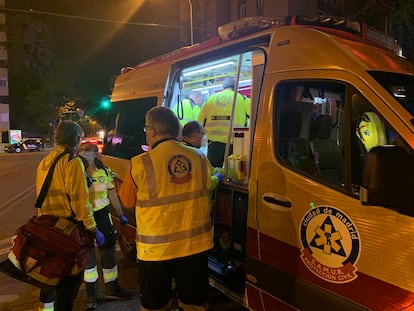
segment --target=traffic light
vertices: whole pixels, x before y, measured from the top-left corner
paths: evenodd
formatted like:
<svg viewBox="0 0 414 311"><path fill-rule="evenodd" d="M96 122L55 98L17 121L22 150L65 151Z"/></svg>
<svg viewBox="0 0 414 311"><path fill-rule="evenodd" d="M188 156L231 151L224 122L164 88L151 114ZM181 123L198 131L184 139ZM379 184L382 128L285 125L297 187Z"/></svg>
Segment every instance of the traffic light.
<svg viewBox="0 0 414 311"><path fill-rule="evenodd" d="M111 107L111 103L109 98L107 97L102 97L100 103L101 108L102 108L106 110L110 108Z"/></svg>

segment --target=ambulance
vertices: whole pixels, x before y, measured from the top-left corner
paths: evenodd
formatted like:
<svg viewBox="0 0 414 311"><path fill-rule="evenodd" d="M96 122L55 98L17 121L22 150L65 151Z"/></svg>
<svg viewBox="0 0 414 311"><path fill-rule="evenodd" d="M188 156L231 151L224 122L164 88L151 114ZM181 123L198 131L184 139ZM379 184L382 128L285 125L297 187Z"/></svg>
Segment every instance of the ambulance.
<svg viewBox="0 0 414 311"><path fill-rule="evenodd" d="M185 47L130 68L124 68L116 79L112 95L103 159L117 174L121 181L128 172L129 158L148 150L143 129L145 112L155 106L173 107L179 117L182 100L195 90L202 92L204 101L213 94L222 90L222 82L229 77L235 78L237 90L249 101L249 119L245 127L234 127L230 120L224 165L225 179L213 193L212 220L214 228L214 246L209 255L210 284L250 310L414 310L414 65L405 60L395 40L362 23L339 17L317 16L294 16L281 18L251 17L218 27L218 36L205 42ZM118 226L121 248L126 255L135 258L135 231L134 212L126 209L131 223L126 227Z"/></svg>

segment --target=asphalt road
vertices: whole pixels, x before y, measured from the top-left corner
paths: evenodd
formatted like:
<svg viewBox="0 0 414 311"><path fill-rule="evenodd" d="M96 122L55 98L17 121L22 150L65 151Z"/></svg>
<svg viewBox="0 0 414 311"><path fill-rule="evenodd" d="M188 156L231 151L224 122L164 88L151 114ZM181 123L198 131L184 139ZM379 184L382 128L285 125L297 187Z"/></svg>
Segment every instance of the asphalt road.
<svg viewBox="0 0 414 311"><path fill-rule="evenodd" d="M0 282L2 290L0 297L0 311L36 311L38 300L39 289L33 286L14 279L4 274L0 273ZM103 299L104 285L100 277L99 289L100 297L98 307L94 310L99 311L138 311L140 304L138 296L138 284L137 280L138 270L137 265L130 260L126 258L118 250L119 281L123 287L132 291L134 295L131 300L123 301L106 301ZM213 288L210 288L209 310L222 311L241 311L246 310L236 303L230 300ZM85 310L86 300L86 293L84 284L83 284L77 297L73 311L81 311Z"/></svg>
<svg viewBox="0 0 414 311"><path fill-rule="evenodd" d="M10 154L0 153L0 263L7 258L11 238L17 228L28 220L33 214L35 198L34 183L36 167L41 158L45 156L47 151L34 153L18 154ZM14 279L0 272L0 311L37 311L39 289L33 286ZM120 283L125 288L131 290L134 294L133 299L126 301L105 301L101 299L96 311L107 311L111 310L122 311L137 311L140 305L138 294L138 269L137 264L124 256L118 248L118 266ZM225 311L238 311L245 310L211 287L211 293L209 301L210 310ZM85 310L86 298L85 286L83 284L75 303L74 311ZM103 297L104 285L100 277L100 293Z"/></svg>

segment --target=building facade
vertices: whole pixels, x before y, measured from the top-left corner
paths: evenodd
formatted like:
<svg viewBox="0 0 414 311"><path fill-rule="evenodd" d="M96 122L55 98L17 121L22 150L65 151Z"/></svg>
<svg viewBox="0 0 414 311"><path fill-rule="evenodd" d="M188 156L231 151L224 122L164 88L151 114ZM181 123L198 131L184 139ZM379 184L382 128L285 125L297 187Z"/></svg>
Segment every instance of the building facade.
<svg viewBox="0 0 414 311"><path fill-rule="evenodd" d="M6 19L5 14L3 9L0 12L0 130L1 134L0 139L0 145L9 142L9 132L10 128L9 113L8 97L9 93L8 88L7 52L7 40L5 28ZM5 7L5 0L0 0L0 9ZM0 150L2 149L0 146Z"/></svg>
<svg viewBox="0 0 414 311"><path fill-rule="evenodd" d="M180 40L183 46L190 45L190 27L192 24L193 39L193 43L201 42L217 35L217 30L218 26L246 17L259 16L273 17L299 15L329 15L344 16L355 19L359 19L364 14L372 14L369 24L373 26L387 34L389 29L390 15L392 11L393 3L391 0L380 0L374 3L365 2L363 6L359 0L248 0L180 0L180 20L182 27L180 34ZM366 9L363 11L359 10L362 7ZM368 11L374 9L373 13Z"/></svg>

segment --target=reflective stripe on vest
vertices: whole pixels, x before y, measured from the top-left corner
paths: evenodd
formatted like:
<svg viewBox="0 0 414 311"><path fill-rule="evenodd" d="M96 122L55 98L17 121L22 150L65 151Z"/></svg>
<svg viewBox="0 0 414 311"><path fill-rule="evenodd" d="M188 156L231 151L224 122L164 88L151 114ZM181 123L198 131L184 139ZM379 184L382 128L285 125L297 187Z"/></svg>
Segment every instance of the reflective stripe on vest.
<svg viewBox="0 0 414 311"><path fill-rule="evenodd" d="M102 269L103 273L104 283L108 283L117 279L118 277L118 269L116 264L113 268L109 269Z"/></svg>
<svg viewBox="0 0 414 311"><path fill-rule="evenodd" d="M141 260L154 261L165 260L187 256L205 251L213 247L213 237L209 203L210 185L211 181L209 164L205 156L194 153L194 149L185 147L176 142L164 142L158 146L161 150L142 154L133 159L132 175L138 183L138 190L136 210L137 228L136 244L137 248L137 257ZM136 172L141 173L134 177L135 167L136 162ZM169 165L163 164L166 159ZM176 180L182 178L182 183ZM181 191L180 183L184 186Z"/></svg>
<svg viewBox="0 0 414 311"><path fill-rule="evenodd" d="M84 281L88 283L92 283L96 282L99 276L98 273L96 264L95 266L89 269L85 269L84 272Z"/></svg>
<svg viewBox="0 0 414 311"><path fill-rule="evenodd" d="M149 200L141 200L137 199L138 207L149 207L167 204L170 203L175 203L198 198L209 195L209 190L207 187L207 173L205 165L202 168L202 178L201 176L203 182L202 189L194 191L187 193L172 195L165 197L158 198L158 194L157 189L153 164L149 155L145 153L142 158L142 161L145 168L148 184L148 188Z"/></svg>
<svg viewBox="0 0 414 311"><path fill-rule="evenodd" d="M154 236L137 235L137 240L144 243L149 244L155 244L166 243L189 238L200 235L209 231L212 230L212 226L210 222L207 223L199 227L190 229L185 231L177 232L170 234Z"/></svg>
<svg viewBox="0 0 414 311"><path fill-rule="evenodd" d="M108 171L108 175L104 169L96 169L91 176L94 180L94 181L89 189L90 201L93 207L94 211L97 211L102 209L110 204L107 193L109 189L114 188L112 183L113 179L110 171Z"/></svg>

